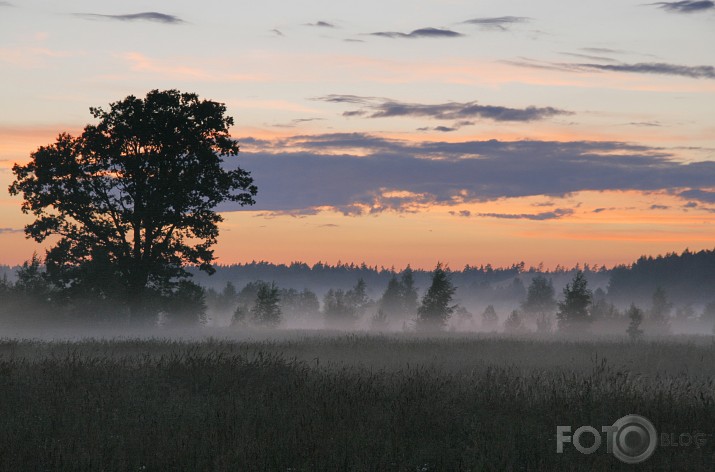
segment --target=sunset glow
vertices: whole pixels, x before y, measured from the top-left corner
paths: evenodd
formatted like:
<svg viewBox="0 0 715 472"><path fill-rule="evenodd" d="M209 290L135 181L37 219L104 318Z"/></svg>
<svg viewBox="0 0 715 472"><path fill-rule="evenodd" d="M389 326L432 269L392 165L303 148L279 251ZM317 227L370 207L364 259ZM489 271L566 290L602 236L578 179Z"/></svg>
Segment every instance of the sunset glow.
<svg viewBox="0 0 715 472"><path fill-rule="evenodd" d="M710 45L715 43L714 11L687 13L648 4L610 0L593 4L554 2L420 2L414 5L368 1L350 5L310 1L297 4L214 2L209 10L190 1L104 4L82 0L58 5L33 0L0 2L0 188L0 264L18 264L47 248L26 239L21 228L33 219L20 211L21 198L8 195L13 163L25 163L37 147L52 143L60 132L79 133L92 119L87 109L157 89L174 88L224 103L236 122L231 134L242 144L240 156L226 164L251 171L259 190L255 208L219 207L224 219L215 255L222 264L262 260L278 263L352 262L389 267L432 267L439 260L459 269L466 264L510 265L523 260L528 265L618 264L631 262L640 255L715 248L715 76Z"/></svg>

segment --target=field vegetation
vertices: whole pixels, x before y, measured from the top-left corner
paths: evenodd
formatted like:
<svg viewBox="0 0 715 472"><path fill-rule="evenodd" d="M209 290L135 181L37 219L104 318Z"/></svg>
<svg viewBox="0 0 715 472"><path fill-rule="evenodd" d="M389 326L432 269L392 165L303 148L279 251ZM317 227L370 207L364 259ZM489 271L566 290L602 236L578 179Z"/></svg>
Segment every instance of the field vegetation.
<svg viewBox="0 0 715 472"><path fill-rule="evenodd" d="M379 335L275 331L244 333L237 338L171 339L4 340L0 342L0 470L121 470L382 471L553 470L712 470L715 439L711 434L715 418L715 348L709 337L672 337L633 342L626 337L591 339L440 334L425 336L417 334ZM603 448L586 456L567 446L563 454L556 454L556 425L605 426L632 412L650 419L659 433L705 433L704 446L659 447L651 458L635 467L621 463Z"/></svg>

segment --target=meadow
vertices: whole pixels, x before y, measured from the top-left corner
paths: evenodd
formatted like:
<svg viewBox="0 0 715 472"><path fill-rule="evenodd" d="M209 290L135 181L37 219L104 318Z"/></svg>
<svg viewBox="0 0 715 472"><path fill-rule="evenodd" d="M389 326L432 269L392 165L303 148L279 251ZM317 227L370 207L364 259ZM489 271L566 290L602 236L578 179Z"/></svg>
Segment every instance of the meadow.
<svg viewBox="0 0 715 472"><path fill-rule="evenodd" d="M445 334L432 336L286 332L276 335L256 333L216 337L82 339L78 340L2 339L0 348L0 470L65 471L391 471L712 470L715 459L715 346L708 336L629 342L621 338L571 339ZM659 434L692 435L702 432L705 444L659 445L652 457L638 465L626 465L602 448L585 456L566 443L563 454L556 454L556 427L591 425L599 429L632 412L650 419Z"/></svg>

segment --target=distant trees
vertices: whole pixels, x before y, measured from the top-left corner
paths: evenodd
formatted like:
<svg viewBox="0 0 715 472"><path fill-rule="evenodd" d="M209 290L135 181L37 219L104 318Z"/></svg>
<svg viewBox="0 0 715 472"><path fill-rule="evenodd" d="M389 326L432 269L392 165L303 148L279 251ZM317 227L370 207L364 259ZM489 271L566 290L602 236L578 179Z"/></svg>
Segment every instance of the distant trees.
<svg viewBox="0 0 715 472"><path fill-rule="evenodd" d="M325 296L323 303L323 307L326 325L331 328L346 328L353 327L357 321L364 313L370 301L366 293L366 283L360 278L355 286L346 292L341 289L329 289Z"/></svg>
<svg viewBox="0 0 715 472"><path fill-rule="evenodd" d="M62 133L56 141L33 152L27 164L13 166L15 180L9 188L10 194L23 196L22 212L33 214L35 220L24 228L27 235L40 243L53 236L58 238L45 257L48 279L67 297L87 296L110 303L116 312L127 306L132 317L151 317L164 308L156 303L178 295L179 281L188 278L187 265L193 265L208 273L212 273L213 250L222 216L214 210L218 204L229 200L243 206L253 204L257 190L248 172L238 168L226 170L223 159L238 154L238 143L228 135L233 119L225 114L225 104L200 99L196 94L153 90L143 98L131 96L109 105L109 109L91 108L91 114L99 123L86 126L80 137Z"/></svg>
<svg viewBox="0 0 715 472"><path fill-rule="evenodd" d="M390 320L395 321L403 320L416 314L417 308L417 292L414 286L414 282L413 273L409 265L402 274L399 280L394 274L389 281L384 293L378 302L378 310L382 313L379 318L384 318L384 322L389 324Z"/></svg>
<svg viewBox="0 0 715 472"><path fill-rule="evenodd" d="M511 334L517 334L522 333L525 329L523 318L522 314L517 310L513 310L508 318L504 321L504 332Z"/></svg>
<svg viewBox="0 0 715 472"><path fill-rule="evenodd" d="M200 286L188 280L182 280L177 283L174 295L168 299L164 306L166 321L174 325L189 325L206 322L206 306L205 290Z"/></svg>
<svg viewBox="0 0 715 472"><path fill-rule="evenodd" d="M493 305L488 305L485 309L482 314L482 329L486 331L493 331L497 329L498 323L498 316Z"/></svg>
<svg viewBox="0 0 715 472"><path fill-rule="evenodd" d="M657 334L664 334L669 332L670 328L670 318L673 306L673 304L669 301L665 291L661 286L657 287L652 296L652 304L648 314L649 314L649 324L651 329Z"/></svg>
<svg viewBox="0 0 715 472"><path fill-rule="evenodd" d="M626 312L626 315L629 320L629 324L626 331L629 337L633 341L637 341L643 336L643 331L640 327L644 317L642 310L638 308L635 304L631 304L629 308Z"/></svg>
<svg viewBox="0 0 715 472"><path fill-rule="evenodd" d="M590 320L589 310L592 300L592 294L588 287L588 283L583 272L578 270L571 283L568 283L564 289L564 300L558 303L558 310L557 317L559 330L566 332L572 332L584 330L587 326Z"/></svg>
<svg viewBox="0 0 715 472"><path fill-rule="evenodd" d="M432 275L432 282L429 288L425 294L417 311L418 315L416 321L417 329L421 331L426 331L439 330L443 329L447 321L455 309L455 306L451 304L453 296L456 290L449 279L448 275L439 262Z"/></svg>
<svg viewBox="0 0 715 472"><path fill-rule="evenodd" d="M540 274L533 278L528 288L526 298L522 305L522 309L525 315L535 319L538 331L551 331L551 318L557 305L555 298L555 293L552 282L544 276Z"/></svg>
<svg viewBox="0 0 715 472"><path fill-rule="evenodd" d="M268 327L276 327L281 321L281 309L279 305L280 298L278 289L273 282L272 284L262 284L258 290L255 303L251 311L253 321L256 325Z"/></svg>
<svg viewBox="0 0 715 472"><path fill-rule="evenodd" d="M617 267L612 270L609 285L609 296L614 303L625 304L633 300L645 300L651 297L657 287L667 288L670 300L678 304L685 304L690 303L702 305L712 301L712 293L715 286L715 250L706 250L695 252L686 249L681 253L671 253L663 255L641 257L631 265Z"/></svg>

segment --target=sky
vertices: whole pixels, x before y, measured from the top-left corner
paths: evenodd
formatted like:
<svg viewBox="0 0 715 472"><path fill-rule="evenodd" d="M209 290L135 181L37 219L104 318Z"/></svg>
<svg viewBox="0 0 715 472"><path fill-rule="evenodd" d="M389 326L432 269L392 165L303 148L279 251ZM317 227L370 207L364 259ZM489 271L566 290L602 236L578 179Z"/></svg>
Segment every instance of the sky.
<svg viewBox="0 0 715 472"><path fill-rule="evenodd" d="M714 1L638 2L619 0L580 1L366 0L359 2L316 1L127 1L121 2L0 0L0 264L18 264L49 246L25 239L22 229L32 218L20 212L21 198L8 195L13 163L26 163L34 150L53 141L61 131L77 134L92 120L88 107L105 106L129 95L142 96L152 89L177 89L226 104L236 123L231 132L241 145L241 155L227 163L250 171L259 190L255 207L225 207L215 256L224 264L262 260L277 263L354 262L389 267L432 267L438 260L457 270L467 264L571 266L581 262L609 266L632 261L641 255L715 248L715 5Z"/></svg>

